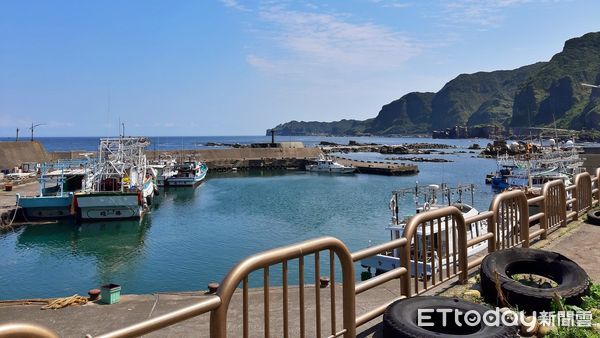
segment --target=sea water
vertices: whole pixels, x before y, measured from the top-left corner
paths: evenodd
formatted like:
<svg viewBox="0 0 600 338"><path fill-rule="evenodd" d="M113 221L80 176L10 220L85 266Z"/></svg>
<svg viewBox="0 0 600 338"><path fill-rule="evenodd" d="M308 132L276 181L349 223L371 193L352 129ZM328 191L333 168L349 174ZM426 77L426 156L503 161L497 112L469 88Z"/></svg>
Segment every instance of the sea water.
<svg viewBox="0 0 600 338"><path fill-rule="evenodd" d="M473 205L481 211L487 210L494 193L484 183L485 174L496 169L495 160L479 158L465 149L473 143L486 144L489 140L455 140L364 138L358 141L394 144L409 142L432 142L453 144L459 148L443 150L449 154L413 155L409 156L444 158L453 162L443 163L419 162L419 175L397 177L360 174L348 175L317 174L298 171L265 171L212 174L196 189L170 189L162 191L151 212L140 222L114 222L82 224L55 224L27 226L0 236L0 299L9 299L66 296L76 293L85 295L88 290L109 282L122 285L123 293L171 292L205 289L208 282L221 280L232 267L243 258L261 251L321 236L333 236L340 239L353 251L389 240L389 232L383 229L390 221L391 213L388 207L391 190L429 184L476 184ZM360 159L375 160L398 156L373 153L352 153L344 155ZM406 197L401 204L403 213L414 212L415 204L411 197ZM75 149L63 144L69 140L62 138L46 148L57 150ZM323 140L347 144L348 139L315 138L308 138L314 144ZM275 267L272 272L272 283L278 284L280 273ZM80 142L69 142L77 147L91 142L87 138ZM297 281L297 274L290 269L290 282ZM471 204L471 194L465 194L462 201ZM251 286L260 285L260 278L252 278ZM232 141L246 141L251 138L231 137ZM311 273L311 264L307 264L307 279ZM224 142L215 138L205 142ZM252 140L264 140L263 136ZM357 275L361 272L357 263Z"/></svg>

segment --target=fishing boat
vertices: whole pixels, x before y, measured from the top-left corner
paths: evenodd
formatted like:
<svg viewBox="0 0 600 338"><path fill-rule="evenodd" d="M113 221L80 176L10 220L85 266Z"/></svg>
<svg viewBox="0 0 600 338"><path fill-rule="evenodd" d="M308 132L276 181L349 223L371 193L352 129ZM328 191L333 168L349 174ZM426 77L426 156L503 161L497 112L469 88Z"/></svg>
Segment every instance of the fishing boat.
<svg viewBox="0 0 600 338"><path fill-rule="evenodd" d="M120 137L118 138L104 138L100 140L98 159L94 169L91 187L87 190L74 195L74 203L80 220L85 221L136 219L141 218L145 212L150 209L154 195L158 190L153 180L155 173L151 167L147 166L145 149L149 144L149 140L142 137Z"/></svg>
<svg viewBox="0 0 600 338"><path fill-rule="evenodd" d="M171 177L177 174L175 168L177 164L175 160L170 157L164 159L160 159L157 161L148 165L156 171L156 175L155 177L157 186L161 187L165 186L167 180Z"/></svg>
<svg viewBox="0 0 600 338"><path fill-rule="evenodd" d="M45 163L40 167L39 186L39 195L35 196L22 196L17 194L18 204L23 210L27 219L54 219L70 217L74 215L74 209L72 208L73 198L73 193L85 189L86 182L85 178L89 175L90 165L90 159L83 160L61 160L51 163Z"/></svg>
<svg viewBox="0 0 600 338"><path fill-rule="evenodd" d="M583 171L583 160L579 156L578 150L574 145L572 141L567 141L562 148L557 146L554 138L547 141L548 147L540 147L541 153L530 153L520 156L506 156L498 158L498 169L495 175L491 179L491 184L493 189L500 191L510 188L517 188L522 189L526 188L530 191L539 190L544 183L555 180L562 180L566 185L570 185L573 176Z"/></svg>
<svg viewBox="0 0 600 338"><path fill-rule="evenodd" d="M477 215L478 211L471 205L462 202L462 195L469 192L473 201L474 185L469 185L450 188L445 185L433 185L421 186L393 191L389 206L392 213L391 223L385 228L390 234L390 240L395 240L402 236L407 225L413 215L401 216L402 211L398 204L402 200L407 196L411 196L415 203L415 213L417 214L450 205L458 208L465 218ZM454 260L457 255L455 229L452 222L446 227L446 220L442 220L438 225L436 220L432 226L418 227L411 243L418 255L415 264L415 257L411 257L410 263L413 268L410 274L425 277L429 276L434 272L431 261L435 258L435 270L445 269L455 264ZM374 271L375 275L400 267L400 252L396 249L391 251L366 258L361 261L361 266L367 269L366 274L371 275ZM467 231L467 241L487 232L487 223L483 221L471 223ZM467 256L478 254L487 248L487 240L468 247ZM451 195L459 195L458 201L451 202ZM441 196L448 203L440 203L437 198ZM438 250L443 247L447 250ZM436 244L435 248L431 244ZM441 243L437 242L441 239Z"/></svg>
<svg viewBox="0 0 600 338"><path fill-rule="evenodd" d="M165 180L165 185L171 187L195 187L202 183L206 176L208 169L205 163L190 160L175 166L174 170L176 173Z"/></svg>
<svg viewBox="0 0 600 338"><path fill-rule="evenodd" d="M320 156L316 163L306 165L304 170L311 172L336 173L341 174L350 174L356 172L356 167L350 165L350 166L343 165L337 162L332 159L324 157L325 156Z"/></svg>

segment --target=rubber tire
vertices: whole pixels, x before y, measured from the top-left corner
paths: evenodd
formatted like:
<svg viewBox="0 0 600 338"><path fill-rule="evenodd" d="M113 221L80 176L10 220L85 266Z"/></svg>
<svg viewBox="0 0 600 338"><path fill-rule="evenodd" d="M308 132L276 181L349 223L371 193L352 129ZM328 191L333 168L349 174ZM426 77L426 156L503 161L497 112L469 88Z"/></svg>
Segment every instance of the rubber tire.
<svg viewBox="0 0 600 338"><path fill-rule="evenodd" d="M480 327L474 332L466 334L457 334L437 332L417 325L417 319L418 309L459 309L464 313L471 310L477 311L481 315L490 309L483 305L470 302L458 298L454 298L435 296L418 296L399 300L391 304L386 310L383 316L383 337L390 338L410 337L411 338L431 337L450 338L454 337L467 338L475 338L484 337L489 338L516 337L516 333L517 327L503 326L486 326L481 322ZM449 321L454 318L454 314L450 312L447 316Z"/></svg>
<svg viewBox="0 0 600 338"><path fill-rule="evenodd" d="M556 293L564 299L567 305L581 305L581 297L589 293L590 284L588 275L580 266L563 255L553 252L527 248L512 248L494 252L486 256L481 264L480 275L482 294L487 303L502 306L497 293L495 272L498 271L498 281L503 294L509 306L515 307L528 313L535 311L551 311L552 296ZM515 274L529 274L529 273L549 278L558 283L556 287L544 289L525 285L511 278Z"/></svg>
<svg viewBox="0 0 600 338"><path fill-rule="evenodd" d="M600 210L596 209L597 210L592 210L588 211L587 216L587 223L594 225L600 226Z"/></svg>

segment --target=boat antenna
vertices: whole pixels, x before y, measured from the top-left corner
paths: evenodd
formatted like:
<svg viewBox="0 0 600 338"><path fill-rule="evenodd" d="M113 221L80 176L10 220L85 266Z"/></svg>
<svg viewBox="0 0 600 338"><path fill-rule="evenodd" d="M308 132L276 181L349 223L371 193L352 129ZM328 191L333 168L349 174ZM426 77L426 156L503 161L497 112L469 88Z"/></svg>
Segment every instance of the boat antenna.
<svg viewBox="0 0 600 338"><path fill-rule="evenodd" d="M475 186L472 182L470 186L471 194L471 206L474 206L474 192Z"/></svg>

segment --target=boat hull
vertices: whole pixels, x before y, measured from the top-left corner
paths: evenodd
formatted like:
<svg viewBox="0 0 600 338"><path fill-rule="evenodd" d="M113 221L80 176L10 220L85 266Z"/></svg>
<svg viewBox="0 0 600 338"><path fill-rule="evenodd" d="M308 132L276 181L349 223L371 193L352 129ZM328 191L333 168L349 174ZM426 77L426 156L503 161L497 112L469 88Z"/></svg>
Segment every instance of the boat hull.
<svg viewBox="0 0 600 338"><path fill-rule="evenodd" d="M197 176L189 177L184 177L172 176L166 179L165 186L170 187L196 187L202 183L206 176L206 170Z"/></svg>
<svg viewBox="0 0 600 338"><path fill-rule="evenodd" d="M306 171L312 172L323 173L327 173L346 174L351 174L355 172L357 168L319 168L313 165L308 165L305 167Z"/></svg>
<svg viewBox="0 0 600 338"><path fill-rule="evenodd" d="M29 197L19 197L19 205L23 210L27 218L32 219L52 219L70 217L74 215L72 211L73 195L69 194L65 196L51 196Z"/></svg>
<svg viewBox="0 0 600 338"><path fill-rule="evenodd" d="M87 221L118 220L129 219L138 219L142 217L143 213L143 207L138 192L124 192L106 193L103 192L99 193L95 193L79 194L75 195L75 202L77 206L79 220Z"/></svg>

